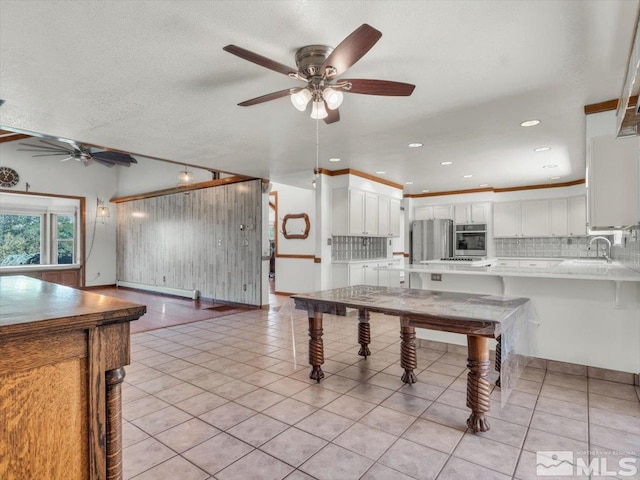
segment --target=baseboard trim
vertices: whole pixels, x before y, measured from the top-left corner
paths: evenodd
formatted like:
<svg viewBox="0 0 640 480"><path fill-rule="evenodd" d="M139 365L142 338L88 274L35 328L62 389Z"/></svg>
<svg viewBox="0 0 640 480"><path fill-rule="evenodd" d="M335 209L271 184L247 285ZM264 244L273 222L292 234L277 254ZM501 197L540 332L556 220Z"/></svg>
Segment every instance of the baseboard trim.
<svg viewBox="0 0 640 480"><path fill-rule="evenodd" d="M159 293L188 298L195 300L199 300L200 292L197 290L189 290L179 289L154 285L139 284L139 283L123 281L118 280L116 283L116 287L123 287L152 292Z"/></svg>

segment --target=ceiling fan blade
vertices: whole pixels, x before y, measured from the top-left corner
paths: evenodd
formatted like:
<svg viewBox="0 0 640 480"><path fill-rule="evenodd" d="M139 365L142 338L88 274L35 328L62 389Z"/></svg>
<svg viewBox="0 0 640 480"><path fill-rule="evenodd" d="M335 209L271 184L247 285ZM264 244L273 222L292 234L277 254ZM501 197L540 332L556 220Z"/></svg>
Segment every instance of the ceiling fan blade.
<svg viewBox="0 0 640 480"><path fill-rule="evenodd" d="M25 146L33 148L31 150L18 148L17 150L22 151L31 151L44 152L48 151L55 152L69 152L69 150L62 147L53 147L41 145L28 144L24 143L19 144Z"/></svg>
<svg viewBox="0 0 640 480"><path fill-rule="evenodd" d="M47 153L35 155L32 155L32 158L39 157L52 156L56 156L69 155L69 152L66 152L62 153Z"/></svg>
<svg viewBox="0 0 640 480"><path fill-rule="evenodd" d="M260 55L235 45L228 45L222 48L228 52L253 63L285 75L297 74L297 69L289 67L285 65Z"/></svg>
<svg viewBox="0 0 640 480"><path fill-rule="evenodd" d="M324 118L324 122L327 124L331 124L339 121L340 120L340 116L339 111L337 108L333 110L329 109L327 105L327 102L325 100L325 108L327 112L328 116Z"/></svg>
<svg viewBox="0 0 640 480"><path fill-rule="evenodd" d="M68 157L59 161L62 162L60 163L65 162L71 160L75 160L75 158L71 156Z"/></svg>
<svg viewBox="0 0 640 480"><path fill-rule="evenodd" d="M132 163L137 163L137 160L130 155L129 154L111 151L99 151L101 152L92 153L90 154L91 158L97 161L114 163L120 165L124 166L128 166Z"/></svg>
<svg viewBox="0 0 640 480"><path fill-rule="evenodd" d="M362 94L386 96L410 96L415 88L415 85L399 82L381 80L361 79L350 79L348 80L341 80L341 82L348 82L352 85L350 89L343 89L344 92Z"/></svg>
<svg viewBox="0 0 640 480"><path fill-rule="evenodd" d="M367 24L363 24L342 41L325 60L320 70L323 74L329 66L334 68L335 72L332 76L340 75L354 64L372 48L381 37L382 33L374 28Z"/></svg>
<svg viewBox="0 0 640 480"><path fill-rule="evenodd" d="M93 161L94 160L98 163L109 168L111 168L115 165L112 162L93 157ZM126 166L128 167L129 165L127 164Z"/></svg>
<svg viewBox="0 0 640 480"><path fill-rule="evenodd" d="M241 106L250 106L262 103L280 98L294 94L301 90L301 88L291 88L275 92L258 97L242 102L237 105Z"/></svg>

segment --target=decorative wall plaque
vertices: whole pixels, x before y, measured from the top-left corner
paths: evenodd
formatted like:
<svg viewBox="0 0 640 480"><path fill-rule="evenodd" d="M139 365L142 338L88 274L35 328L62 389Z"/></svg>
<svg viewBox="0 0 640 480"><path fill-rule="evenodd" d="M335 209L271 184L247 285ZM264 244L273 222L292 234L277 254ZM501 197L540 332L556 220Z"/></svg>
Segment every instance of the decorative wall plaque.
<svg viewBox="0 0 640 480"><path fill-rule="evenodd" d="M309 216L305 213L301 213L299 214L288 214L284 216L283 221L282 232L285 239L305 239L309 236L310 226Z"/></svg>

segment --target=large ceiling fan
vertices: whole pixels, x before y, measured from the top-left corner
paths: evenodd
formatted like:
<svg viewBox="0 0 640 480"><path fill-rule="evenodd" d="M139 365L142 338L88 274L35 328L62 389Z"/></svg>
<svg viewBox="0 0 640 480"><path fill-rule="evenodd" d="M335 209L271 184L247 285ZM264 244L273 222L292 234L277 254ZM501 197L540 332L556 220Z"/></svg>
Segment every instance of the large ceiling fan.
<svg viewBox="0 0 640 480"><path fill-rule="evenodd" d="M307 83L305 87L288 88L239 103L238 106L250 106L284 97L290 96L293 104L299 111L305 111L309 102L312 102L311 118L322 119L328 124L336 122L340 119L338 108L342 102L343 92L385 96L410 96L416 85L392 81L368 79L336 79L368 52L381 37L382 33L369 25L363 24L342 41L335 49L324 45L311 45L300 48L295 55L297 70L237 46L229 44L222 49L251 62Z"/></svg>
<svg viewBox="0 0 640 480"><path fill-rule="evenodd" d="M65 141L69 146L64 146L41 139L39 141L44 145L24 143L19 144L31 148L18 148L17 150L21 151L36 152L32 157L53 156L66 156L61 161L75 160L83 163L84 167L88 165L93 161L110 168L115 165L128 167L133 163L137 163L137 160L129 154L112 151L108 151L86 146L69 141Z"/></svg>

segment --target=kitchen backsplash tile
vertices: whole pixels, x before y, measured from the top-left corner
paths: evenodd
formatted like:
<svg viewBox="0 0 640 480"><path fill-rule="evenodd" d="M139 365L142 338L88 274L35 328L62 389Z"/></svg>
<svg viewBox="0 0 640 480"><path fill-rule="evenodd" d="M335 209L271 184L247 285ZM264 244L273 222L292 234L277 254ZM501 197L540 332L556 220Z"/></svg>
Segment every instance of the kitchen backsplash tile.
<svg viewBox="0 0 640 480"><path fill-rule="evenodd" d="M636 271L640 272L640 224L623 231L621 245L613 246L612 249L612 258L621 263L626 267Z"/></svg>
<svg viewBox="0 0 640 480"><path fill-rule="evenodd" d="M520 257L571 258L590 258L603 257L605 253L604 247L600 245L598 247L594 244L590 250L588 247L590 237L543 237L521 238L498 238L494 239L495 245L495 257ZM610 239L612 242L613 238L611 235Z"/></svg>
<svg viewBox="0 0 640 480"><path fill-rule="evenodd" d="M387 247L388 239L381 237L365 237L343 236L332 236L332 260L362 260L387 258Z"/></svg>

